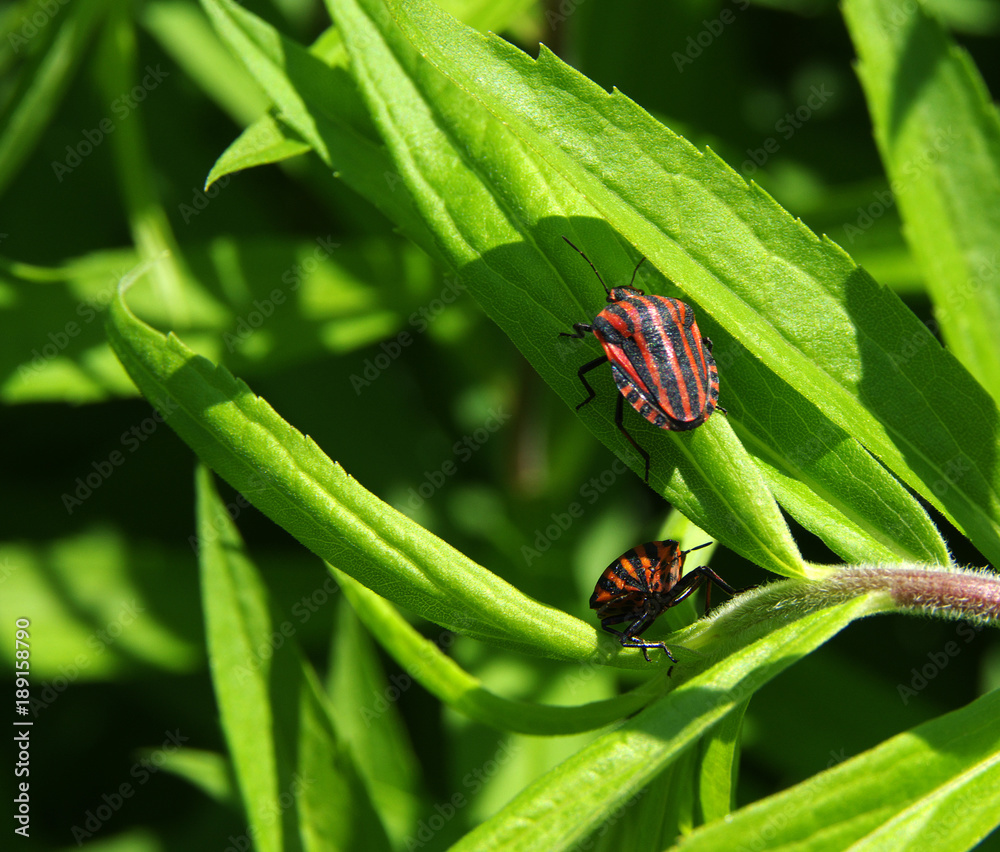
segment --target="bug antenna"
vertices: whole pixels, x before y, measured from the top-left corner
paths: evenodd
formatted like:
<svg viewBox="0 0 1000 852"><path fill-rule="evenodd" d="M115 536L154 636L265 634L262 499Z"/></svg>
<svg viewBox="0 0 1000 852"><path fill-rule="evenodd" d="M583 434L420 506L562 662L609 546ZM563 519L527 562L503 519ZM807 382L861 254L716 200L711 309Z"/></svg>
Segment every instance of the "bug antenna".
<svg viewBox="0 0 1000 852"><path fill-rule="evenodd" d="M644 262L646 258L642 257L635 267L629 286L632 287L638 270Z"/></svg>
<svg viewBox="0 0 1000 852"><path fill-rule="evenodd" d="M700 549L710 546L713 542L710 541L703 544L689 549L683 552L684 557L689 553L694 551Z"/></svg>
<svg viewBox="0 0 1000 852"><path fill-rule="evenodd" d="M591 267L601 284L606 293L609 293L608 289L596 268L584 252L573 244L567 237L563 236L563 238L574 250L578 252Z"/></svg>

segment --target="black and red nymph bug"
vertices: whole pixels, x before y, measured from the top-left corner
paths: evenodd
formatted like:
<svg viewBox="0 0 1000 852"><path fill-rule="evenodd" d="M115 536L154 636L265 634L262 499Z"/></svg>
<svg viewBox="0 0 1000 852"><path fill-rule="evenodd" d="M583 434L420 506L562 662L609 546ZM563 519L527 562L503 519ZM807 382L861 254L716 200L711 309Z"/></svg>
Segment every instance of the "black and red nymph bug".
<svg viewBox="0 0 1000 852"><path fill-rule="evenodd" d="M623 426L623 400L627 400L641 415L655 426L671 431L692 430L706 421L718 407L719 378L710 340L702 336L690 306L676 299L654 295L648 296L632 285L642 259L636 267L629 285L608 290L596 268L582 251L564 237L567 243L587 261L607 293L608 306L597 315L592 323L574 323L574 334L564 332L559 335L583 340L586 333L592 332L604 349L604 355L581 366L577 373L589 396L576 406L577 411L597 395L584 375L606 361L610 362L613 378L620 392L616 402L615 424L645 460L644 480L648 482L650 457Z"/></svg>
<svg viewBox="0 0 1000 852"><path fill-rule="evenodd" d="M589 606L596 611L603 629L616 636L623 647L641 647L644 658L649 662L648 648L661 648L672 662L677 662L664 642L645 642L639 637L665 610L678 604L707 582L706 609L708 613L711 584L717 585L730 595L737 593L715 572L706 566L700 566L682 577L683 564L689 552L706 547L710 542L685 551L680 551L678 542L671 540L650 542L631 549L611 563L602 574L590 599ZM616 630L610 625L627 624L624 630Z"/></svg>

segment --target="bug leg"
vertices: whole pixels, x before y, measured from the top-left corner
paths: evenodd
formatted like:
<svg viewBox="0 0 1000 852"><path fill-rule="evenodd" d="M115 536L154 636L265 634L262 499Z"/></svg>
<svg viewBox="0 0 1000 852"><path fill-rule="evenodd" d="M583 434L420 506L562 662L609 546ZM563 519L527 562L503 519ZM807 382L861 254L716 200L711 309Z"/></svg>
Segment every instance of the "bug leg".
<svg viewBox="0 0 1000 852"><path fill-rule="evenodd" d="M640 649L646 661L652 662L648 654L648 649L653 649L657 648L662 649L668 658L672 663L676 663L677 661L670 651L666 644L662 642L646 642L638 637L629 635L625 632L615 630L604 625L606 631L615 635L622 647L631 647Z"/></svg>
<svg viewBox="0 0 1000 852"><path fill-rule="evenodd" d="M708 613L710 604L710 594L712 585L718 585L722 590L731 595L736 595L738 591L729 586L717 573L707 566L700 566L687 574L670 589L670 598L667 607L673 606L684 600L704 583L708 583L706 594L706 614Z"/></svg>
<svg viewBox="0 0 1000 852"><path fill-rule="evenodd" d="M647 451L642 448L625 428L623 423L624 407L624 396L619 393L616 404L615 423L620 432L624 435L645 461L644 482L648 483L650 467L650 457Z"/></svg>
<svg viewBox="0 0 1000 852"><path fill-rule="evenodd" d="M585 373L599 366L607 361L607 356L602 356L581 366L578 372L578 376L581 382L588 392L588 396L580 403L576 407L577 411L596 397L596 393L585 377Z"/></svg>
<svg viewBox="0 0 1000 852"><path fill-rule="evenodd" d="M621 615L611 616L601 620L601 626L605 631L615 635L622 647L630 647L639 648L647 662L651 662L647 649L661 648L672 663L678 662L664 642L647 642L639 638L640 634L654 622L655 618L648 613L643 613L628 627L623 632L609 626L613 623L619 623L625 618ZM668 676L673 667L671 666Z"/></svg>
<svg viewBox="0 0 1000 852"><path fill-rule="evenodd" d="M592 325L585 323L574 323L572 327L574 328L574 333L559 332L559 336L563 336L575 339L584 339L587 334L592 332Z"/></svg>

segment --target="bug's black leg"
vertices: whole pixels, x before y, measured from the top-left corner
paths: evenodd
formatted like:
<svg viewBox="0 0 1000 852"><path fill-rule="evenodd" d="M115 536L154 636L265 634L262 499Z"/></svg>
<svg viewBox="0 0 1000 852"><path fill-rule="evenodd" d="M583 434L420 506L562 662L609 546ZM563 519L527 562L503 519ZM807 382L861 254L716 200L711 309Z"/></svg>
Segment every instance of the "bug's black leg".
<svg viewBox="0 0 1000 852"><path fill-rule="evenodd" d="M646 661L651 662L650 658L648 655L648 649L658 648L663 650L672 663L676 663L677 661L670 651L666 644L662 642L647 642L635 636L630 635L626 632L619 631L601 624L606 631L615 635L622 647L631 647L640 649Z"/></svg>
<svg viewBox="0 0 1000 852"><path fill-rule="evenodd" d="M704 583L709 583L706 592L706 615L709 611L710 593L712 584L717 585L730 595L736 595L738 591L729 586L719 575L707 566L700 566L687 574L670 589L669 603L666 603L666 608L678 604L695 591Z"/></svg>
<svg viewBox="0 0 1000 852"><path fill-rule="evenodd" d="M594 360L583 365L578 371L578 377L588 392L588 396L580 403L576 407L577 411L596 397L596 393L586 379L584 374L606 362L608 356L602 356Z"/></svg>
<svg viewBox="0 0 1000 852"><path fill-rule="evenodd" d="M717 585L729 595L733 595L738 594L738 591L729 586L716 572L706 566L702 566L694 570L702 572L708 581L706 592L706 607L705 614L707 615L710 610L710 598L712 586Z"/></svg>
<svg viewBox="0 0 1000 852"><path fill-rule="evenodd" d="M574 323L572 327L575 329L574 333L560 332L558 336L563 336L575 339L584 339L586 335L592 332L592 325L585 323Z"/></svg>
<svg viewBox="0 0 1000 852"><path fill-rule="evenodd" d="M651 662L647 652L649 648L661 648L673 664L677 662L664 642L646 642L639 638L640 634L652 624L656 616L649 613L643 613L628 627L623 632L612 628L609 624L622 622L625 618L620 615L610 617L602 620L601 625L604 630L616 636L620 644L624 647L633 647L641 649L646 662Z"/></svg>
<svg viewBox="0 0 1000 852"><path fill-rule="evenodd" d="M624 405L624 396L619 393L616 404L615 423L618 429L628 440L641 456L644 460L645 464L644 480L648 485L648 480L650 468L650 456L635 440L625 428L623 423Z"/></svg>

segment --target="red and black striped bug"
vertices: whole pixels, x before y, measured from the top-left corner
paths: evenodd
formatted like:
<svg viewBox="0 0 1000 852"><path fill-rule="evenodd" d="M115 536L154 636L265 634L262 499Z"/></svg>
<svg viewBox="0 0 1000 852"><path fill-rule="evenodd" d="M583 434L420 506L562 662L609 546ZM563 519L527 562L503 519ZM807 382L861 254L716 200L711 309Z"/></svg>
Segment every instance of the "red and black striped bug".
<svg viewBox="0 0 1000 852"><path fill-rule="evenodd" d="M671 539L646 543L630 550L611 563L602 574L590 599L589 606L596 611L603 629L617 636L622 647L641 647L644 658L649 662L648 648L661 648L672 662L677 662L664 642L646 642L638 638L665 610L678 604L707 582L706 609L708 613L711 584L717 585L730 595L738 593L708 566L700 566L682 577L683 566L688 553L708 546L710 542L685 551L680 551L678 542ZM624 630L616 630L611 625L628 624Z"/></svg>
<svg viewBox="0 0 1000 852"><path fill-rule="evenodd" d="M643 258L636 267L629 285L608 290L596 268L586 255L569 240L563 237L589 264L606 292L609 305L590 323L575 323L573 334L563 332L559 335L582 340L591 331L604 349L604 355L581 366L578 375L589 396L575 407L578 411L597 395L584 375L606 361L610 361L613 378L620 392L616 402L615 424L645 460L644 480L648 483L650 458L625 428L623 422L623 400L627 400L641 415L655 426L671 431L692 430L706 421L718 407L719 378L710 340L702 336L690 306L676 299L655 295L647 296L632 285Z"/></svg>

